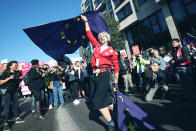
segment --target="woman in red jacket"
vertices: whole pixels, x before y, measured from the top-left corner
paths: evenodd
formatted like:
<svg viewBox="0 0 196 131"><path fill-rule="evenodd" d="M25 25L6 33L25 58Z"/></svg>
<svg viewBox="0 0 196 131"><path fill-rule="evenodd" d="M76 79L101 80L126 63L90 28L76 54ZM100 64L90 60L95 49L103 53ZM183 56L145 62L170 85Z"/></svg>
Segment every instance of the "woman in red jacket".
<svg viewBox="0 0 196 131"><path fill-rule="evenodd" d="M85 16L81 15L81 19L84 21L87 35L90 41L95 48L91 62L93 70L94 75L95 87L95 92L93 102L94 108L99 110L104 117L108 123L109 127L109 130L115 130L114 122L113 121L110 114L109 109L113 111L113 105L111 97L112 82L111 79L111 72L110 70L112 66L114 67L115 77L114 82L112 83L117 84L118 82L119 69L118 60L118 55L113 48L108 46L108 44L110 40L110 36L107 32L103 32L98 34L98 42L96 39L93 35L90 29L87 18Z"/></svg>

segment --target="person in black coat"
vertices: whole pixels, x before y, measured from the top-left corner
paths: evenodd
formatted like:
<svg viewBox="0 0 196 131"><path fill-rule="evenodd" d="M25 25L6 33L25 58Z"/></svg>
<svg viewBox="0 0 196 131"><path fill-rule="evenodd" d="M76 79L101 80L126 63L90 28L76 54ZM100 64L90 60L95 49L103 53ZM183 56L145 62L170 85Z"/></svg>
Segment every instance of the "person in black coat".
<svg viewBox="0 0 196 131"><path fill-rule="evenodd" d="M46 119L45 117L41 115L40 107L41 95L41 89L42 89L44 85L43 84L43 79L41 79L45 76L44 72L42 75L40 72L38 72L39 61L37 60L32 60L31 63L32 63L32 67L29 71L28 73L29 79L29 85L28 85L30 90L31 90L33 97L34 95L35 101L35 114L34 116L40 119Z"/></svg>

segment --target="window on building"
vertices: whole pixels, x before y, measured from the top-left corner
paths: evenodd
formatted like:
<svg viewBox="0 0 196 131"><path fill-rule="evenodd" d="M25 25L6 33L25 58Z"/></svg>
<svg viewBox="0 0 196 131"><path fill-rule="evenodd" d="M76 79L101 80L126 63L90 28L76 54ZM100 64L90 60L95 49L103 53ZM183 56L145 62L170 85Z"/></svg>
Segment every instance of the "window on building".
<svg viewBox="0 0 196 131"><path fill-rule="evenodd" d="M123 8L122 6L122 10L121 8L117 13L118 20L121 21L131 14L132 14L132 11L130 3L127 3Z"/></svg>
<svg viewBox="0 0 196 131"><path fill-rule="evenodd" d="M183 7L182 2L181 0L175 0L170 3L171 11L175 20L178 22L182 21L186 15L185 11Z"/></svg>
<svg viewBox="0 0 196 131"><path fill-rule="evenodd" d="M167 24L163 15L162 11L158 11L157 13L157 17L160 25L161 26L161 30L164 31L166 31L168 29Z"/></svg>
<svg viewBox="0 0 196 131"><path fill-rule="evenodd" d="M95 0L94 2L95 8L104 0Z"/></svg>
<svg viewBox="0 0 196 131"><path fill-rule="evenodd" d="M91 6L88 6L87 10L84 12L87 12L92 11L92 10Z"/></svg>
<svg viewBox="0 0 196 131"><path fill-rule="evenodd" d="M142 23L142 25L145 27L149 27L147 28L145 29L151 29L148 31L152 31L154 34L158 34L158 33L166 31L168 28L164 17L161 10L157 12L149 17L145 19L144 20Z"/></svg>
<svg viewBox="0 0 196 131"><path fill-rule="evenodd" d="M152 26L153 32L155 34L157 34L161 32L160 28L158 24Z"/></svg>
<svg viewBox="0 0 196 131"><path fill-rule="evenodd" d="M126 0L113 0L115 7L116 8L122 3Z"/></svg>
<svg viewBox="0 0 196 131"><path fill-rule="evenodd" d="M150 23L153 25L157 23L156 15L152 15L150 18Z"/></svg>
<svg viewBox="0 0 196 131"><path fill-rule="evenodd" d="M89 4L89 0L86 0L84 4L85 5L85 9Z"/></svg>
<svg viewBox="0 0 196 131"><path fill-rule="evenodd" d="M143 26L150 28L151 27L150 24L149 19L145 19L143 22Z"/></svg>
<svg viewBox="0 0 196 131"><path fill-rule="evenodd" d="M153 15L149 18L152 28L153 33L156 34L160 32L160 28L159 25L156 15L157 14Z"/></svg>
<svg viewBox="0 0 196 131"><path fill-rule="evenodd" d="M112 9L112 5L110 0L108 0L108 4L107 2L109 10Z"/></svg>
<svg viewBox="0 0 196 131"><path fill-rule="evenodd" d="M141 6L147 1L149 0L137 0L139 6Z"/></svg>

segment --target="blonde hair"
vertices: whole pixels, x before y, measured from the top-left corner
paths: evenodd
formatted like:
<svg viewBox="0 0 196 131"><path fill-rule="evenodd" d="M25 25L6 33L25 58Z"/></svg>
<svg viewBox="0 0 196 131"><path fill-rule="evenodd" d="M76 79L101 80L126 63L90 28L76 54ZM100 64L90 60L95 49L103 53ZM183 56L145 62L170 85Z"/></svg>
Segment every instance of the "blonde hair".
<svg viewBox="0 0 196 131"><path fill-rule="evenodd" d="M104 32L99 33L98 36L98 37L102 34L106 36L109 42L111 39L111 38L109 34L110 33L108 33L104 31Z"/></svg>
<svg viewBox="0 0 196 131"><path fill-rule="evenodd" d="M3 67L8 64L7 63L3 63L0 69L0 77L6 69Z"/></svg>

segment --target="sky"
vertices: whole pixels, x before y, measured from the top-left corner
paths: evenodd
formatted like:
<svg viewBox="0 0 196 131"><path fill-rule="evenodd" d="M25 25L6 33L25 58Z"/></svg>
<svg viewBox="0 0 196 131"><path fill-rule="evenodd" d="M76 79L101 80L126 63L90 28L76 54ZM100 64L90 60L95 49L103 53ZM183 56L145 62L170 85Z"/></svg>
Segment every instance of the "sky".
<svg viewBox="0 0 196 131"><path fill-rule="evenodd" d="M8 61L15 60L19 62L29 62L33 59L38 59L41 61L49 62L47 61L53 58L46 55L40 48L35 45L23 31L23 29L39 25L48 23L67 19L75 17L82 13L81 8L81 4L82 0L0 0L0 60L4 59L8 59ZM78 50L76 53L66 56L73 58L79 57Z"/></svg>

